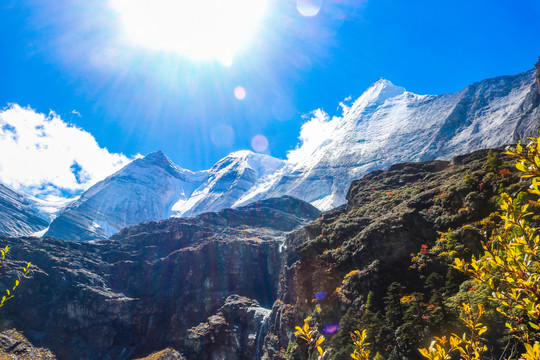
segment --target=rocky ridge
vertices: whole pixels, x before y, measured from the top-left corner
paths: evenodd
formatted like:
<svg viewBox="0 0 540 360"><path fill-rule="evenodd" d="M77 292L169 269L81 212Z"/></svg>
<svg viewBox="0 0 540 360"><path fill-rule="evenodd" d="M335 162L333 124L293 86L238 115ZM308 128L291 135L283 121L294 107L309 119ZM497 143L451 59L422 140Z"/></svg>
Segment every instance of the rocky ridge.
<svg viewBox="0 0 540 360"><path fill-rule="evenodd" d="M18 287L16 298L6 303L0 323L1 328L16 327L36 345L49 347L59 359L131 359L168 347L183 349L190 330L220 309L229 295L236 294L253 299L265 307L270 307L277 296L277 289L283 242L288 233L318 216L319 211L307 203L288 197L254 203L245 207L204 214L193 218L173 218L157 222L150 222L126 228L110 239L96 243L63 241L50 238L1 238L0 243L10 246L9 259L5 266L6 276L1 279L0 286L5 288L12 284L20 266L30 260L33 265L33 274Z"/></svg>

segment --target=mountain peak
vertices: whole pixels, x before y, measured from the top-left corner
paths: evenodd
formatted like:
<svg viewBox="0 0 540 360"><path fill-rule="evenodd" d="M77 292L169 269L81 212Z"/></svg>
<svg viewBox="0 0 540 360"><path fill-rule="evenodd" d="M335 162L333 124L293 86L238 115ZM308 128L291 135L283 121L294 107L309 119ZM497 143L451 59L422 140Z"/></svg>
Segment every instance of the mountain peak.
<svg viewBox="0 0 540 360"><path fill-rule="evenodd" d="M250 150L240 150L231 153L216 163L213 168L216 169L228 166L233 163L238 164L243 164L244 166L248 166L252 168L261 170L266 169L262 172L266 173L270 169L274 171L284 165L284 161L273 157L267 154L260 153L254 152Z"/></svg>
<svg viewBox="0 0 540 360"><path fill-rule="evenodd" d="M158 166L163 168L173 166L173 164L171 160L160 150L148 154L140 160L146 164L150 164Z"/></svg>
<svg viewBox="0 0 540 360"><path fill-rule="evenodd" d="M161 150L157 150L159 151L152 152L148 154L143 158L151 161L152 160L157 160L168 159L166 155Z"/></svg>
<svg viewBox="0 0 540 360"><path fill-rule="evenodd" d="M369 86L372 87L380 84L384 86L394 86L392 82L389 80L382 77L376 81Z"/></svg>
<svg viewBox="0 0 540 360"><path fill-rule="evenodd" d="M387 79L381 78L373 83L366 91L361 97L370 102L374 102L381 103L389 99L400 95L406 92L406 89L402 87L396 86Z"/></svg>
<svg viewBox="0 0 540 360"><path fill-rule="evenodd" d="M183 169L174 164L161 150L147 154L145 157L144 157L133 162L135 168L140 167L146 168L154 166L160 168L164 170L171 175L178 178L183 178L183 174L187 171ZM186 172L191 173L190 170Z"/></svg>
<svg viewBox="0 0 540 360"><path fill-rule="evenodd" d="M257 158L260 159L269 158L273 158L272 156L264 153L255 152L250 150L241 150L230 153L224 158L236 158L249 159L253 159Z"/></svg>
<svg viewBox="0 0 540 360"><path fill-rule="evenodd" d="M227 155L226 158L245 158L254 154L255 154L253 151L249 150L238 150Z"/></svg>

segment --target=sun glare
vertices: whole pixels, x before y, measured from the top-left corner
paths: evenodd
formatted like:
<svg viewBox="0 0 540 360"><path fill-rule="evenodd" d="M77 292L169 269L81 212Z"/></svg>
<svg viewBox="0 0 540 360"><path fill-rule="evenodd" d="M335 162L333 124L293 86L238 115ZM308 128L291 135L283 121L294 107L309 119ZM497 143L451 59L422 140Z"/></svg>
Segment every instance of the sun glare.
<svg viewBox="0 0 540 360"><path fill-rule="evenodd" d="M266 8L266 0L111 0L113 8L119 13L126 33L132 42L148 48L173 52L195 59L217 59L229 66L233 56L239 52L253 36Z"/></svg>

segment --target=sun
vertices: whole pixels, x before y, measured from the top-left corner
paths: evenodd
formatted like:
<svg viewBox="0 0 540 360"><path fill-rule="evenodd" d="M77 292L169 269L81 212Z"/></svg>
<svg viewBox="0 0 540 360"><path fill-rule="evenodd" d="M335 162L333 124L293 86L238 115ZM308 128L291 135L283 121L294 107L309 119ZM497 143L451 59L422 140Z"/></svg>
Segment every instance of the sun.
<svg viewBox="0 0 540 360"><path fill-rule="evenodd" d="M217 59L226 64L241 50L254 35L267 7L266 0L110 0L114 10L118 13L126 34L133 43L152 49L174 52L193 59Z"/></svg>

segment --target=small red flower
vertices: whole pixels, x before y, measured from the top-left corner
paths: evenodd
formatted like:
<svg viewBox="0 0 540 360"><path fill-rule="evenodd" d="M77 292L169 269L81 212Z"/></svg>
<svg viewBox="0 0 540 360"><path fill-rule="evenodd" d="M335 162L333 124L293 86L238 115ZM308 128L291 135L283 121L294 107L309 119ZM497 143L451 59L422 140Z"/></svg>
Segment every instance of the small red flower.
<svg viewBox="0 0 540 360"><path fill-rule="evenodd" d="M499 172L500 176L503 178L508 175L510 174L510 170L506 168L505 169L501 169Z"/></svg>

